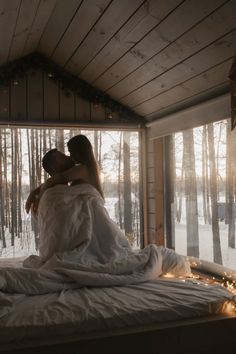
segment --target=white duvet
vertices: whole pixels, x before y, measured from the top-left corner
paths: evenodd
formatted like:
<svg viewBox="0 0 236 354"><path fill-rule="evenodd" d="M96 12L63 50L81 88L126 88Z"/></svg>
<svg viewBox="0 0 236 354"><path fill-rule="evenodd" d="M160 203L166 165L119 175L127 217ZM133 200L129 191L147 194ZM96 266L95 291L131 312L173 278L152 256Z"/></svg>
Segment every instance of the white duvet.
<svg viewBox="0 0 236 354"><path fill-rule="evenodd" d="M82 184L71 187L60 185L47 190L41 199L38 212L38 219L40 234L39 256L31 256L24 261L23 267L17 268L6 267L0 268L0 290L13 293L40 294L60 291L66 289L78 288L88 286L98 287L134 284L155 279L164 273L171 273L176 276L181 275L187 275L191 272L189 265L185 258L166 248L150 245L142 250L133 251L124 235L117 226L110 218L104 206L104 202L99 193L91 186L87 184Z"/></svg>

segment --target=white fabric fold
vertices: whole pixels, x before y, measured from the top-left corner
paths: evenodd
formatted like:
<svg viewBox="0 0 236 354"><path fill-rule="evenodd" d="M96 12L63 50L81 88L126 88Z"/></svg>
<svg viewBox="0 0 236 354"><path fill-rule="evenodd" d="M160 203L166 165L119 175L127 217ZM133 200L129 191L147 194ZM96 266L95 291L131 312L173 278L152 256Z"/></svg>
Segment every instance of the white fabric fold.
<svg viewBox="0 0 236 354"><path fill-rule="evenodd" d="M32 294L40 294L59 291L64 289L90 286L99 287L134 284L155 279L163 273L171 273L176 276L190 274L190 267L185 257L179 255L172 250L154 245L150 245L141 250L132 250L125 236L118 227L110 218L104 206L104 202L97 190L88 184L82 184L71 187L60 185L47 190L44 194L40 202L38 214L38 220L40 231L39 256L31 256L24 261L24 267L19 269L5 268L0 268L0 289L9 292Z"/></svg>

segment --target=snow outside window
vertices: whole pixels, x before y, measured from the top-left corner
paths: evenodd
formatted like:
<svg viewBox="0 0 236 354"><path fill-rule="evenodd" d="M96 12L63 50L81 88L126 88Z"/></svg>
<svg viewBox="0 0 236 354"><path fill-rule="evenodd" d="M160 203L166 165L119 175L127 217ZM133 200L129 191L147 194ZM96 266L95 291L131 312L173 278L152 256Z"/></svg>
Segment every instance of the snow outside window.
<svg viewBox="0 0 236 354"><path fill-rule="evenodd" d="M139 133L135 131L118 131L63 129L51 129L33 128L29 129L15 128L0 128L0 211L0 257L26 256L37 252L39 233L35 220L26 214L24 206L27 197L30 191L42 183L47 177L41 166L41 160L44 153L50 149L55 148L68 154L66 143L72 136L79 134L85 134L90 140L94 148L95 155L100 166L102 184L105 196L105 205L112 219L119 225L134 248L140 247L140 172L139 145Z"/></svg>
<svg viewBox="0 0 236 354"><path fill-rule="evenodd" d="M236 209L236 129L231 131L231 120L224 120L217 122L208 124L197 128L186 130L180 133L173 134L172 139L173 167L172 171L174 196L174 205L172 219L174 222L174 229L172 235L172 241L177 252L187 255L195 256L205 260L211 261L236 270L236 242L235 231Z"/></svg>

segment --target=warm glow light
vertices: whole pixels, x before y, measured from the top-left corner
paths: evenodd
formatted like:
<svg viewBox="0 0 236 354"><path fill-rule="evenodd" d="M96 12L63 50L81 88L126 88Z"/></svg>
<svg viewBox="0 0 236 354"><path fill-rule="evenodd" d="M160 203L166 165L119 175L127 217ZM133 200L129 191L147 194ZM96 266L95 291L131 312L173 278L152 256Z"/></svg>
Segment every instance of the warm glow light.
<svg viewBox="0 0 236 354"><path fill-rule="evenodd" d="M223 305L222 310L221 312L225 314L227 314L231 316L236 316L236 310L235 301L226 301Z"/></svg>
<svg viewBox="0 0 236 354"><path fill-rule="evenodd" d="M167 278L174 278L174 275L170 273L165 273L167 274L162 275L162 277Z"/></svg>
<svg viewBox="0 0 236 354"><path fill-rule="evenodd" d="M235 296L232 296L232 300L225 301L225 303L224 303L219 311L224 314L227 315L232 316L236 316L236 284L236 280L232 280L231 281L232 276L231 274L227 274L227 272L223 272L224 276L217 278L213 276L211 278L210 276L206 277L203 275L195 274L191 273L187 278L184 278L180 276L178 278L183 282L188 282L188 281L195 285L200 286L199 285L208 287L210 285L218 284L225 288L229 291ZM165 278L174 278L174 277L171 273L167 273L162 276ZM192 262L191 265L193 265L197 266L197 263ZM235 275L234 274L234 279L235 279Z"/></svg>

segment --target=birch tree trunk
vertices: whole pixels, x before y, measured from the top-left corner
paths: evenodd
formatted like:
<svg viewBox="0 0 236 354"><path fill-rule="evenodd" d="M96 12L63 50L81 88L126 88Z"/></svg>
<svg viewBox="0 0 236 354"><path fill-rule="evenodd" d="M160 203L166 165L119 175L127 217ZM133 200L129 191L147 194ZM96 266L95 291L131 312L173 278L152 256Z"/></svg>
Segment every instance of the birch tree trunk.
<svg viewBox="0 0 236 354"><path fill-rule="evenodd" d="M11 175L11 230L11 246L15 246L15 234L16 236L18 231L17 228L17 212L16 214L17 208L17 179L18 165L17 154L18 146L17 131L16 127L11 130L11 154L12 158Z"/></svg>
<svg viewBox="0 0 236 354"><path fill-rule="evenodd" d="M2 129L0 129L0 223L1 221L0 230L0 238L2 245L3 248L6 248L5 229L5 225L4 206L4 201L3 182L3 172L2 168L3 164L3 153L2 134Z"/></svg>
<svg viewBox="0 0 236 354"><path fill-rule="evenodd" d="M121 171L121 167L122 149L122 133L120 132L119 150L118 159L118 194L118 210L119 226L122 230L123 228L123 216L121 204Z"/></svg>
<svg viewBox="0 0 236 354"><path fill-rule="evenodd" d="M65 152L64 143L65 145L64 137L64 133L63 129L57 129L56 132L56 145L57 149L63 153L65 153Z"/></svg>
<svg viewBox="0 0 236 354"><path fill-rule="evenodd" d="M5 202L5 207L4 211L5 219L5 226L6 228L10 228L10 193L8 179L7 159L7 132L5 128L4 133L4 176Z"/></svg>
<svg viewBox="0 0 236 354"><path fill-rule="evenodd" d="M177 222L181 222L182 208L182 203L183 193L184 187L183 189L184 179L184 156L182 156L181 176L180 178L178 191L177 194L177 201L178 201L177 205L176 218ZM184 152L183 153L184 155Z"/></svg>
<svg viewBox="0 0 236 354"><path fill-rule="evenodd" d="M96 131L98 130L94 131L94 154L97 161L98 161L98 131Z"/></svg>
<svg viewBox="0 0 236 354"><path fill-rule="evenodd" d="M124 168L123 172L124 180L124 224L125 234L127 235L131 235L133 234L132 223L132 210L131 189L131 184L130 163L130 132L126 131L123 134L123 164Z"/></svg>
<svg viewBox="0 0 236 354"><path fill-rule="evenodd" d="M18 160L17 187L17 197L18 201L17 208L18 230L18 236L19 238L22 233L22 214L21 210L22 202L22 167L23 169L22 162L22 144L21 133L21 129L19 129L18 132L18 145L17 156Z"/></svg>
<svg viewBox="0 0 236 354"><path fill-rule="evenodd" d="M234 178L233 159L234 153L235 153L233 149L233 135L231 131L231 123L229 120L227 126L226 142L226 146L227 150L226 151L226 209L227 213L228 233L228 246L234 248L235 248L235 222L234 199Z"/></svg>
<svg viewBox="0 0 236 354"><path fill-rule="evenodd" d="M212 222L213 244L213 256L214 262L221 264L222 264L222 259L220 239L219 226L218 217L217 194L217 178L216 163L215 154L214 139L214 135L213 124L211 123L209 124L208 125L208 140L209 152L210 174L210 192L211 200Z"/></svg>
<svg viewBox="0 0 236 354"><path fill-rule="evenodd" d="M207 167L206 162L207 164L206 153L206 147L207 149L206 142L206 126L203 126L202 137L202 189L203 207L203 211L204 223L207 224L208 220L207 213L206 186L206 171Z"/></svg>
<svg viewBox="0 0 236 354"><path fill-rule="evenodd" d="M47 151L47 134L48 130L46 129L44 129L43 132L43 152L42 156L44 156ZM43 183L47 178L47 173L43 168L42 174L43 172Z"/></svg>
<svg viewBox="0 0 236 354"><path fill-rule="evenodd" d="M199 257L199 242L198 219L197 196L196 174L195 171L194 139L193 136L193 130L191 129L183 132L184 161L185 181L185 189L186 207L187 241L187 255Z"/></svg>

